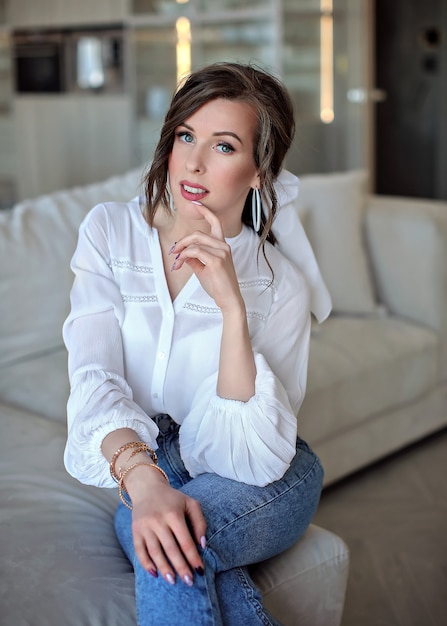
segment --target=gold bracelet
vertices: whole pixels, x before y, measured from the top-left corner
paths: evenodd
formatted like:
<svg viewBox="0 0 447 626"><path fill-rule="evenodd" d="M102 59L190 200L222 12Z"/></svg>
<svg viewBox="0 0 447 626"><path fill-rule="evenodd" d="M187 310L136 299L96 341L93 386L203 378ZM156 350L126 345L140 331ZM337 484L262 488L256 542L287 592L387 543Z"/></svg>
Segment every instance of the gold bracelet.
<svg viewBox="0 0 447 626"><path fill-rule="evenodd" d="M118 485L118 491L121 502L130 510L132 510L132 503L127 500L124 495L125 494L129 495L124 483L124 479L127 474L133 469L138 466L146 466L151 467L155 469L163 475L168 484L170 484L169 478L165 472L157 465L153 463L149 463L137 462L127 468L122 474L119 480Z"/></svg>
<svg viewBox="0 0 447 626"><path fill-rule="evenodd" d="M145 443L141 441L136 441L132 442L129 442L120 447L114 454L110 463L110 473L113 479L118 483L120 479L121 469L119 473L117 473L115 468L116 462L118 458L122 453L128 449L133 448L134 449L129 458L129 459L133 457L140 452L144 452L148 453L152 460L155 465L158 463L158 458L154 450Z"/></svg>

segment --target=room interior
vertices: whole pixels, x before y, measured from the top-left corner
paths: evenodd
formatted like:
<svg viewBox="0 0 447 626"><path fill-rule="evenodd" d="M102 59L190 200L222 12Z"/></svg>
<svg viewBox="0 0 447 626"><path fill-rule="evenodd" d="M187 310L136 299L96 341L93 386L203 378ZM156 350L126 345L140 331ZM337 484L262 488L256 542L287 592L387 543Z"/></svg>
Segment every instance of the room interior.
<svg viewBox="0 0 447 626"><path fill-rule="evenodd" d="M0 0L0 209L7 213L11 205L78 186L89 185L142 167L150 156L174 84L191 68L221 58L257 61L281 75L292 93L297 110L298 133L286 167L303 179L303 198L314 177L361 171L368 173L362 184L371 195L418 201L447 201L447 120L442 113L447 107L447 8L441 0L387 2L383 0L289 0L239 1L107 0L71 3L63 0ZM350 570L342 626L442 625L447 607L445 595L447 546L444 532L447 516L443 480L447 443L445 424L441 418L435 427L411 441L405 441L361 467L342 473L326 486L315 522L339 535L350 549ZM20 42L31 43L49 35L63 35L66 62L62 82L58 87L19 86L17 56ZM408 301L421 319L416 296ZM390 435L384 426L379 436L385 441ZM425 248L415 242L414 250L423 255Z"/></svg>

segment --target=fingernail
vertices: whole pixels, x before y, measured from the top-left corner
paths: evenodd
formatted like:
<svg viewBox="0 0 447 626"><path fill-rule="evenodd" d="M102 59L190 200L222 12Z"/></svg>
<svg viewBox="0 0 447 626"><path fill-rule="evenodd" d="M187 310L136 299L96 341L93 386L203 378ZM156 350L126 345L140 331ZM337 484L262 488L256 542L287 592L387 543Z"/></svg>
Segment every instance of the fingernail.
<svg viewBox="0 0 447 626"><path fill-rule="evenodd" d="M195 568L196 573L201 576L204 576L204 571L203 567L199 566L200 567Z"/></svg>
<svg viewBox="0 0 447 626"><path fill-rule="evenodd" d="M202 203L198 201L194 200L190 202L192 202L192 203L197 205L202 206Z"/></svg>
<svg viewBox="0 0 447 626"><path fill-rule="evenodd" d="M173 265L171 267L171 272L175 270L176 268L176 261L174 261Z"/></svg>
<svg viewBox="0 0 447 626"><path fill-rule="evenodd" d="M168 583L172 585L176 584L175 583L175 579L172 574L168 573L165 577Z"/></svg>
<svg viewBox="0 0 447 626"><path fill-rule="evenodd" d="M149 569L147 570L149 574L155 578L159 577L158 576L158 574L156 570L152 569Z"/></svg>
<svg viewBox="0 0 447 626"><path fill-rule="evenodd" d="M172 254L175 248L177 242L175 242L172 246L169 251L169 254Z"/></svg>
<svg viewBox="0 0 447 626"><path fill-rule="evenodd" d="M188 575L185 575L183 578L183 580L187 586L191 587L192 585L193 587L193 582L192 578Z"/></svg>
<svg viewBox="0 0 447 626"><path fill-rule="evenodd" d="M206 548L206 537L204 536L202 536L200 540L200 544L203 550L204 549Z"/></svg>

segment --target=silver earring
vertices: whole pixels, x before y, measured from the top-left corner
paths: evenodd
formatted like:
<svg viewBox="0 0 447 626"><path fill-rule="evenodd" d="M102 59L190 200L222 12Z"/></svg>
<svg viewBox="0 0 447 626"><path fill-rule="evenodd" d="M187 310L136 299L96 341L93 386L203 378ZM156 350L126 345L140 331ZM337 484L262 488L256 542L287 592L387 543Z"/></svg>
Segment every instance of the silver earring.
<svg viewBox="0 0 447 626"><path fill-rule="evenodd" d="M260 192L258 188L254 188L252 191L252 222L254 230L258 233L260 229L261 225L261 213L262 207L261 200L261 196Z"/></svg>

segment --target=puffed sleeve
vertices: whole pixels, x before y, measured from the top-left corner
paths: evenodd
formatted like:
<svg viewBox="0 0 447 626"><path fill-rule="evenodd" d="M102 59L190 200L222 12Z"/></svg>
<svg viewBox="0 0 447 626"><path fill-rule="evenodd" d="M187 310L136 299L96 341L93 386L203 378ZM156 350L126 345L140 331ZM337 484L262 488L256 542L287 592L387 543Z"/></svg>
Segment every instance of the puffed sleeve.
<svg viewBox="0 0 447 626"><path fill-rule="evenodd" d="M221 398L216 393L217 373L207 378L198 389L190 412L181 425L180 434L181 454L186 467L193 477L206 472L212 472L244 483L264 486L282 477L288 468L296 450L297 422L297 413L304 397L307 375L310 332L309 292L303 277L293 269L288 268L286 280L282 279L280 288L276 290L271 310L265 324L252 338L256 368L255 394L247 403Z"/></svg>
<svg viewBox="0 0 447 626"><path fill-rule="evenodd" d="M68 472L83 483L104 487L114 487L107 461L101 451L101 444L106 435L119 428L131 428L155 450L158 427L133 400L132 391L124 378L123 353L120 325L123 315L123 303L119 288L115 281L109 265L109 249L106 212L102 205L98 205L89 214L80 227L78 244L71 265L75 278L71 293L71 311L63 327L63 337L69 353L69 373L71 389L67 407L68 434L64 457L65 466Z"/></svg>

